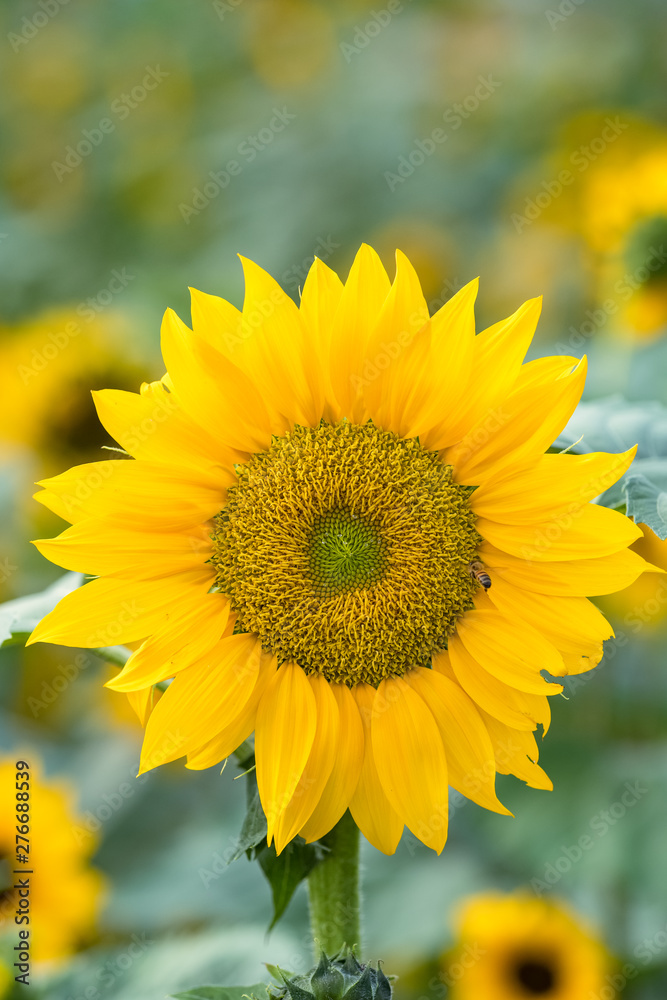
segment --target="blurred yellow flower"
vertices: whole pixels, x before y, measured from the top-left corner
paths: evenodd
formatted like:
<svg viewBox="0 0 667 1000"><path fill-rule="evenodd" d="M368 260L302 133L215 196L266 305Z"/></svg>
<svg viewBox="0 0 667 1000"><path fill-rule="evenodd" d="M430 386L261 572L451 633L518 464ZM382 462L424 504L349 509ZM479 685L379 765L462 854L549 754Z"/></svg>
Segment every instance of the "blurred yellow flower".
<svg viewBox="0 0 667 1000"><path fill-rule="evenodd" d="M146 364L136 343L132 344L127 320L117 312L105 311L105 303L123 281L123 275L99 293L75 308L54 308L15 326L0 326L0 397L4 405L0 443L24 447L35 455L43 474L62 466L63 461L80 461L100 456L102 444L113 444L111 438L100 429L90 391L113 381L129 388L143 378Z"/></svg>
<svg viewBox="0 0 667 1000"><path fill-rule="evenodd" d="M667 622L667 578L663 573L647 571L641 574L637 580L622 590L599 599L601 605L606 613L621 618L635 632L639 632L645 627L652 629L663 627ZM631 548L653 566L661 570L667 571L667 540L661 540L647 525L639 524L644 536L632 544Z"/></svg>
<svg viewBox="0 0 667 1000"><path fill-rule="evenodd" d="M36 761L28 754L29 772L29 851L30 909L30 951L34 962L54 961L72 953L82 941L91 938L101 904L104 881L101 874L90 866L89 859L95 846L95 837L91 834L84 844L74 834L74 827L79 821L75 812L72 792L64 783L42 778ZM4 805L0 815L0 857L4 862L8 873L23 866L15 862L17 853L16 758L3 757L0 761L0 797ZM14 934L18 928L14 920L19 902L18 891L13 885L15 878L11 873L0 894L0 934Z"/></svg>
<svg viewBox="0 0 667 1000"><path fill-rule="evenodd" d="M552 200L543 218L571 227L583 238L593 276L595 298L606 314L603 325L639 337L658 335L667 329L667 131L624 115L612 117L592 114L575 119L567 130L559 157L567 166L570 180ZM612 143L604 143L605 122L616 121L621 135ZM583 136L592 141L576 146Z"/></svg>
<svg viewBox="0 0 667 1000"><path fill-rule="evenodd" d="M609 984L607 978L613 967L612 960L604 946L565 905L523 893L509 895L487 893L464 900L455 917L457 935L455 945L444 957L441 978L449 987L451 1000L528 1000L533 996L544 1000L589 1000Z"/></svg>

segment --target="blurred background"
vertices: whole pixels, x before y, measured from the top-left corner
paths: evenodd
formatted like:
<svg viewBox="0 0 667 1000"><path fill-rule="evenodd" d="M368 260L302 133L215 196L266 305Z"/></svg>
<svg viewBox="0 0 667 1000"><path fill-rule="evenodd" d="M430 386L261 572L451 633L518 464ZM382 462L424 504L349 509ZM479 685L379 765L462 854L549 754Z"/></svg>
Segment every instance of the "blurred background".
<svg viewBox="0 0 667 1000"><path fill-rule="evenodd" d="M661 0L380 0L201 0L187 5L177 0L6 0L0 11L0 172L0 600L41 590L60 575L27 542L61 530L58 519L31 500L32 482L79 462L100 459L107 437L94 419L90 389L132 388L163 373L158 349L160 317L168 305L188 319L188 284L242 304L241 252L268 269L295 298L315 254L344 275L361 240L376 246L391 273L397 246L414 261L433 310L479 273L478 327L500 320L528 297L544 294L544 311L532 354L589 354L588 402L615 396L667 405L667 21ZM518 818L501 818L453 796L450 842L439 859L408 836L392 859L365 845L366 958L384 958L402 1000L441 998L454 981L441 972L456 934L450 915L467 894L525 887L532 896L564 899L634 974L609 972L594 996L664 997L667 984L667 717L665 657L667 585L654 573L603 604L618 632L598 670L567 681L540 761L555 782L552 794L526 789L515 779L499 778L500 796ZM202 982L254 983L263 978L263 960L294 968L306 951L307 907L303 885L269 938L270 893L259 868L242 858L222 871L243 816L244 792L233 768L190 773L177 763L135 780L141 730L126 700L101 688L110 668L88 652L41 646L0 651L0 749L8 760L27 756L64 799L56 810L72 863L99 873L81 885L81 912L88 914L40 964L50 999L157 997ZM667 568L667 548L647 528L642 553ZM45 916L58 920L57 883Z"/></svg>

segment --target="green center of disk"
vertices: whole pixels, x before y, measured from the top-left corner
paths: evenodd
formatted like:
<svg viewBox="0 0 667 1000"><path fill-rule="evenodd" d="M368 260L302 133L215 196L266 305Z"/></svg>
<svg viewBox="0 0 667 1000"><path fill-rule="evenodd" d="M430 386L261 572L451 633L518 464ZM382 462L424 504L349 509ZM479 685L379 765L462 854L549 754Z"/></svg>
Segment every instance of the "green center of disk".
<svg viewBox="0 0 667 1000"><path fill-rule="evenodd" d="M386 567L386 547L378 532L372 525L349 510L336 509L316 517L309 539L309 564L315 588L321 596L329 596L348 590L370 586L382 578Z"/></svg>

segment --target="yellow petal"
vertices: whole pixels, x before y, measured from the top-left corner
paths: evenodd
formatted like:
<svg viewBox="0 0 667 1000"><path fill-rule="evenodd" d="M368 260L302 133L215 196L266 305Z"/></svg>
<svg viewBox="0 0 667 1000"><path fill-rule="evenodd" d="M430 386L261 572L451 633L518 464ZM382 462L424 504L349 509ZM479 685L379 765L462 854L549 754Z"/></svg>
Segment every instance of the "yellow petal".
<svg viewBox="0 0 667 1000"><path fill-rule="evenodd" d="M563 514L541 523L528 525L509 525L497 523L486 518L477 518L476 527L482 537L498 548L527 561L539 563L572 559L589 559L610 555L627 546L641 536L641 529L624 515L596 504L586 504L578 509Z"/></svg>
<svg viewBox="0 0 667 1000"><path fill-rule="evenodd" d="M597 647L587 647L588 652L582 652L574 653L561 650L561 654L564 662L564 675L575 675L590 671L596 667L600 662L605 652L601 644Z"/></svg>
<svg viewBox="0 0 667 1000"><path fill-rule="evenodd" d="M137 530L178 530L203 523L221 509L226 499L226 488L237 479L233 471L174 466L142 461L111 460L76 466L60 475L41 481L45 492L34 497L52 509L51 497L55 496L66 511L66 519L72 522L87 517L111 517L116 524Z"/></svg>
<svg viewBox="0 0 667 1000"><path fill-rule="evenodd" d="M66 595L53 610L40 621L26 644L40 641L89 648L133 642L150 634L164 621L166 613L190 593L203 597L209 589L215 575L211 566L204 566L191 573L179 574L145 583L105 579L94 580Z"/></svg>
<svg viewBox="0 0 667 1000"><path fill-rule="evenodd" d="M462 794L483 807L502 814L511 815L497 798L495 791L495 761L492 743L478 711L471 699L464 693L459 685L437 670L418 668L405 675L406 681L422 698L432 713L438 726L444 747L447 763L449 784Z"/></svg>
<svg viewBox="0 0 667 1000"><path fill-rule="evenodd" d="M309 270L301 295L300 308L306 339L319 358L324 402L323 415L325 420L334 424L340 417L331 386L329 374L329 358L331 350L331 343L333 319L343 291L343 285L337 274L316 257Z"/></svg>
<svg viewBox="0 0 667 1000"><path fill-rule="evenodd" d="M376 767L384 792L394 809L416 837L440 854L446 841L448 824L448 789L447 764L441 736L432 714L424 702L402 678L390 678L382 681L378 687L371 724L373 750Z"/></svg>
<svg viewBox="0 0 667 1000"><path fill-rule="evenodd" d="M287 418L290 425L297 424L308 426L316 424L322 414L324 397L319 354L307 339L302 317L296 305L271 276L255 263L241 256L246 286L243 313L243 367L257 385L271 412Z"/></svg>
<svg viewBox="0 0 667 1000"><path fill-rule="evenodd" d="M349 808L355 822L368 841L384 854L390 855L394 853L398 845L404 825L390 804L382 788L375 764L371 735L371 722L374 711L376 692L372 686L365 684L358 684L352 690L363 726L364 736L363 762L357 785L350 802Z"/></svg>
<svg viewBox="0 0 667 1000"><path fill-rule="evenodd" d="M197 338L208 343L210 347L227 355L229 359L235 361L234 350L239 342L242 323L242 312L221 297L205 293L190 287L192 326Z"/></svg>
<svg viewBox="0 0 667 1000"><path fill-rule="evenodd" d="M230 614L229 600L220 593L202 595L197 594L184 596L179 603L168 610L165 616L165 621L130 657L121 672L108 681L106 686L116 691L128 692L152 685L172 677L208 653L222 636Z"/></svg>
<svg viewBox="0 0 667 1000"><path fill-rule="evenodd" d="M541 309L541 299L532 299L523 304L512 316L480 333L475 339L473 361L469 389L454 412L450 413L428 436L428 447L438 450L449 447L462 439L477 424L485 425L498 419L497 409L510 393L519 374L521 363L532 340Z"/></svg>
<svg viewBox="0 0 667 1000"><path fill-rule="evenodd" d="M491 674L482 668L467 651L455 635L450 642L448 652L440 653L433 657L433 668L442 672L456 680L477 706L513 728L524 730L532 730L541 722L547 729L550 718L550 709L547 697L522 692L498 680Z"/></svg>
<svg viewBox="0 0 667 1000"><path fill-rule="evenodd" d="M92 395L101 423L120 446L136 459L204 468L216 463L227 465L234 461L234 453L184 414L173 393L169 392L163 381L143 385L141 394L112 389L94 391Z"/></svg>
<svg viewBox="0 0 667 1000"><path fill-rule="evenodd" d="M525 591L510 584L500 576L494 575L492 585L488 592L488 598L507 618L523 620L540 632L559 649L572 653L591 655L589 647L599 648L601 656L603 642L613 636L613 629L598 609L584 597L555 597Z"/></svg>
<svg viewBox="0 0 667 1000"><path fill-rule="evenodd" d="M481 485L472 493L471 506L477 515L504 523L515 524L537 523L558 515L572 504L578 505L590 501L604 492L627 471L636 453L636 446L621 454L592 453L585 455L544 455L532 468L498 481L492 480Z"/></svg>
<svg viewBox="0 0 667 1000"><path fill-rule="evenodd" d="M221 441L222 445L248 452L261 451L270 444L271 434L269 419L259 391L247 375L224 355L215 351L204 341L197 338L172 310L168 309L164 315L161 332L162 353L178 401L190 418Z"/></svg>
<svg viewBox="0 0 667 1000"><path fill-rule="evenodd" d="M381 261L373 249L363 243L356 255L339 301L332 327L331 339L330 370L331 384L335 396L339 418L344 416L356 421L364 408L360 391L367 345L383 304L390 290L390 283Z"/></svg>
<svg viewBox="0 0 667 1000"><path fill-rule="evenodd" d="M581 397L586 377L586 360L584 357L574 370L564 365L559 377L529 385L514 392L493 410L492 414L486 413L460 442L447 452L446 460L454 467L456 481L479 485L502 476L514 475L521 469L537 462L569 420Z"/></svg>
<svg viewBox="0 0 667 1000"><path fill-rule="evenodd" d="M423 385L424 374L428 369L425 358L418 352L421 338L427 351L431 336L415 339L416 335L429 320L428 310L416 272L405 255L396 250L396 275L366 346L361 387L367 412L377 425L403 435L402 422L405 417L406 405L417 381Z"/></svg>
<svg viewBox="0 0 667 1000"><path fill-rule="evenodd" d="M238 634L223 639L199 661L178 674L164 693L148 720L141 758L140 773L178 758L199 747L240 715L252 694L258 676L261 647L259 640L252 634Z"/></svg>
<svg viewBox="0 0 667 1000"><path fill-rule="evenodd" d="M338 744L331 774L309 819L303 825L299 832L309 843L319 839L331 830L346 811L359 781L364 754L364 737L363 728L356 703L349 688L342 684L331 684L330 688L337 702L339 714L339 731Z"/></svg>
<svg viewBox="0 0 667 1000"><path fill-rule="evenodd" d="M287 806L278 819L275 828L275 847L278 854L296 835L311 815L321 797L333 769L339 742L339 715L337 702L327 679L322 674L311 674L307 679L315 697L317 720L317 726L311 750L300 780Z"/></svg>
<svg viewBox="0 0 667 1000"><path fill-rule="evenodd" d="M136 691L127 692L128 701L135 712L142 726L146 725L154 706L159 698L161 693L152 686Z"/></svg>
<svg viewBox="0 0 667 1000"><path fill-rule="evenodd" d="M463 408L467 407L467 397L471 389L470 381L475 353L475 323L474 308L479 282L475 278L448 300L432 318L426 331L420 332L419 337L428 340L428 354L424 363L424 369L414 381L414 388L406 402L404 414L395 413L395 420L400 420L403 436L418 436L426 448L436 447L442 436L441 427L456 422Z"/></svg>
<svg viewBox="0 0 667 1000"><path fill-rule="evenodd" d="M514 775L534 789L553 790L553 783L538 764L538 747L532 732L520 731L505 725L481 709L480 711L493 745L497 770L501 773Z"/></svg>
<svg viewBox="0 0 667 1000"><path fill-rule="evenodd" d="M258 789L268 826L267 840L271 843L279 818L289 803L300 780L314 741L316 729L316 700L312 689L302 668L294 663L284 663L271 679L260 702L257 715L255 739Z"/></svg>
<svg viewBox="0 0 667 1000"><path fill-rule="evenodd" d="M468 612L458 621L456 637L450 640L450 645L457 637L476 662L499 680L527 693L543 694L558 693L540 675L539 671L543 669L553 674L562 673L563 667L562 659L556 648L525 622L513 620L496 611L474 609Z"/></svg>
<svg viewBox="0 0 667 1000"><path fill-rule="evenodd" d="M642 573L651 570L650 565L632 550L625 549L604 557L588 559L579 559L563 562L537 563L518 558L500 550L488 542L484 542L479 549L480 560L493 571L492 578L499 576L514 586L538 593L561 596L595 596L612 593L632 584Z"/></svg>
<svg viewBox="0 0 667 1000"><path fill-rule="evenodd" d="M95 575L115 574L118 578L141 579L161 578L165 575L197 570L210 558L212 547L210 535L205 527L169 533L132 531L110 524L107 520L90 518L74 524L54 539L37 540L33 543L47 559L65 568Z"/></svg>
<svg viewBox="0 0 667 1000"><path fill-rule="evenodd" d="M277 669L277 658L262 651L256 683L248 700L238 715L215 736L200 747L188 752L186 767L195 770L205 769L219 763L228 757L250 736L255 727L258 704L269 681Z"/></svg>

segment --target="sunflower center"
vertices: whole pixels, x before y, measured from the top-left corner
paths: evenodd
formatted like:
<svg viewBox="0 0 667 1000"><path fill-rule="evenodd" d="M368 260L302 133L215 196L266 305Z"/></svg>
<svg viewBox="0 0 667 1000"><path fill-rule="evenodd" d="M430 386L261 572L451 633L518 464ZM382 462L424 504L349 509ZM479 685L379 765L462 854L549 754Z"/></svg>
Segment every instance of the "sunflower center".
<svg viewBox="0 0 667 1000"><path fill-rule="evenodd" d="M549 963L540 959L526 959L518 962L513 970L513 977L527 996L544 996L552 991L556 985L556 975L553 966Z"/></svg>
<svg viewBox="0 0 667 1000"><path fill-rule="evenodd" d="M369 521L364 520L361 516L345 509L336 509L315 517L310 539L309 566L315 588L320 596L330 596L348 590L370 586L382 579L386 569L386 545L379 530Z"/></svg>
<svg viewBox="0 0 667 1000"><path fill-rule="evenodd" d="M321 671L330 681L379 683L383 677L400 675L415 666L428 664L433 653L444 647L460 616L470 608L477 586L468 571L480 541L469 504L470 490L453 482L451 468L413 439L403 439L370 423L358 426L345 421L311 428L297 427L236 468L238 482L228 490L228 504L215 518L213 561L218 588L229 595L241 629L258 633L265 648L277 654L280 661L295 660L307 672Z"/></svg>

